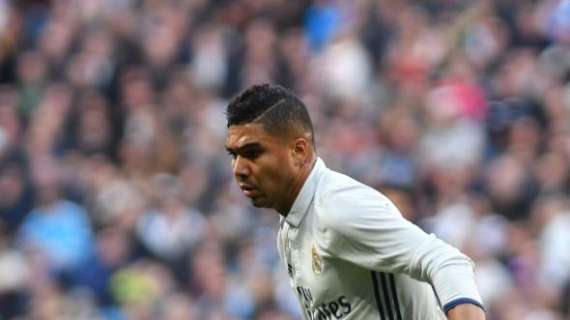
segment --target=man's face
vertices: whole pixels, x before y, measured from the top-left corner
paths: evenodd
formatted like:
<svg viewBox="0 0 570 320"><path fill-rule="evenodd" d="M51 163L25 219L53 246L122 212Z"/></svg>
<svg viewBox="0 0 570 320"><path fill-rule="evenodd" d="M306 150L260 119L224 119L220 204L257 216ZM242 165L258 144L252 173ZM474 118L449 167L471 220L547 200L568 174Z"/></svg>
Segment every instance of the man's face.
<svg viewBox="0 0 570 320"><path fill-rule="evenodd" d="M226 148L232 157L232 168L234 176L245 196L250 198L255 207L278 208L284 202L298 169L293 164L292 151L285 138L280 138L270 134L264 130L263 125L258 123L250 123L242 125L230 125L226 142Z"/></svg>

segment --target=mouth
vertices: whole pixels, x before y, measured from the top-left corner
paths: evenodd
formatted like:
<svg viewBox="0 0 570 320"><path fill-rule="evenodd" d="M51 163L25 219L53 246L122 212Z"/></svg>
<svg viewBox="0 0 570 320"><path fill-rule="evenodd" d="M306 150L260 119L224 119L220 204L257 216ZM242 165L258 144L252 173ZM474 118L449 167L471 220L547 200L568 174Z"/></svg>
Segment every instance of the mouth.
<svg viewBox="0 0 570 320"><path fill-rule="evenodd" d="M245 196L249 198L253 198L256 192L256 190L254 187L244 184L240 184L240 188Z"/></svg>

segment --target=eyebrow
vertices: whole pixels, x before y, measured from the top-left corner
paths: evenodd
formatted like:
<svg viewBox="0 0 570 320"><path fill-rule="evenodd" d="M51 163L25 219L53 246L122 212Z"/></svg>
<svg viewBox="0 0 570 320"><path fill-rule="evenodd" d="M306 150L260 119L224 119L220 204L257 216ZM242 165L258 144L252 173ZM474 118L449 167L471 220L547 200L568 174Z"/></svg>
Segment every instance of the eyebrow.
<svg viewBox="0 0 570 320"><path fill-rule="evenodd" d="M237 153L246 151L252 149L263 149L263 147L260 143L256 142L250 142L252 143L247 143L241 146L234 149L233 149L226 145L225 147L228 152L233 153Z"/></svg>

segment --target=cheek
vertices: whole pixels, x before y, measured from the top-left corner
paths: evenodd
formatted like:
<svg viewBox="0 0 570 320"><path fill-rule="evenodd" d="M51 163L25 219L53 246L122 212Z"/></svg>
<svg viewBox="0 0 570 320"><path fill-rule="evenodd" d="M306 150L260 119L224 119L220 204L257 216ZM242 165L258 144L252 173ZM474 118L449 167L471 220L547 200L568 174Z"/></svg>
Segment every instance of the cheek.
<svg viewBox="0 0 570 320"><path fill-rule="evenodd" d="M274 189L282 184L283 178L287 175L283 172L286 171L278 164L273 164L269 166L265 166L259 175L260 183L267 189Z"/></svg>
<svg viewBox="0 0 570 320"><path fill-rule="evenodd" d="M276 158L269 162L262 168L260 166L260 171L258 176L260 184L269 192L280 192L289 184L293 174L292 168L289 159L281 157L282 158Z"/></svg>

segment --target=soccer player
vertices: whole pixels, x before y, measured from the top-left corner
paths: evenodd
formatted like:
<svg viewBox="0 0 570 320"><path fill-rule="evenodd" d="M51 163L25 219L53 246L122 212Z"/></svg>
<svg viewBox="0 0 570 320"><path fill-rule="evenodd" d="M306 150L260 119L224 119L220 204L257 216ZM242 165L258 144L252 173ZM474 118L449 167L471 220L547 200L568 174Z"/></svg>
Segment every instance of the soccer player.
<svg viewBox="0 0 570 320"><path fill-rule="evenodd" d="M475 284L472 261L462 253L404 219L391 201L379 192L340 173L330 170L316 154L312 123L306 108L302 101L284 87L265 84L251 87L232 100L226 109L228 133L225 147L232 157L232 171L243 193L257 207L273 208L281 215L278 242L279 254L288 271L291 284L299 299L305 319L343 319L420 320L447 319L476 320L485 319L480 296Z"/></svg>

